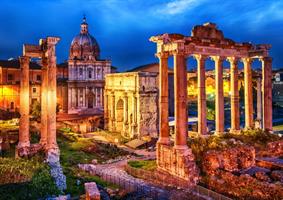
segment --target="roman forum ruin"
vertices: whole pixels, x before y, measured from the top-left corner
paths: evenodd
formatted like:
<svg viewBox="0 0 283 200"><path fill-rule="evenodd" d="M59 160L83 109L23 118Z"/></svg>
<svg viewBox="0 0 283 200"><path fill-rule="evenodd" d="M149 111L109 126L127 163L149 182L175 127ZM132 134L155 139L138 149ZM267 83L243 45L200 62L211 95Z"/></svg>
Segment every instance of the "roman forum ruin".
<svg viewBox="0 0 283 200"><path fill-rule="evenodd" d="M42 69L41 102L41 135L40 144L45 150L55 152L59 152L58 146L56 140L56 98L56 63L55 46L61 38L55 37L47 37L46 39L42 39L39 41L39 45L29 45L25 44L23 48L23 56L20 57L21 74L20 87L20 115L19 138L19 142L17 148L17 154L20 156L25 156L29 154L31 149L29 127L29 114L30 110L29 95L29 63L31 58L40 58L42 61Z"/></svg>
<svg viewBox="0 0 283 200"><path fill-rule="evenodd" d="M249 43L237 43L232 40L225 38L221 30L217 29L216 24L210 23L205 24L196 26L193 28L191 36L186 36L179 34L164 34L150 37L150 41L156 43L157 47L157 51L156 55L159 59L160 70L159 89L159 128L160 132L157 147L157 162L158 168L178 177L189 181L193 184L197 182L197 171L193 155L187 144L188 131L187 130L187 121L188 117L187 110L187 73L186 58L193 56L197 61L198 93L198 131L199 135L207 135L206 109L205 66L205 58L210 58L215 62L216 90L215 106L216 112L215 122L216 124L216 134L220 134L224 133L224 107L223 84L223 65L224 58L230 62L231 74L231 131L240 131L239 116L240 118L239 107L238 74L238 61L242 61L244 65L245 101L245 127L250 128L254 127L253 111L252 74L251 64L254 59L258 58L262 63L262 114L263 130L272 131L272 60L268 53L271 45L253 45ZM174 73L175 123L175 138L173 148L170 144L168 121L168 56L174 56Z"/></svg>

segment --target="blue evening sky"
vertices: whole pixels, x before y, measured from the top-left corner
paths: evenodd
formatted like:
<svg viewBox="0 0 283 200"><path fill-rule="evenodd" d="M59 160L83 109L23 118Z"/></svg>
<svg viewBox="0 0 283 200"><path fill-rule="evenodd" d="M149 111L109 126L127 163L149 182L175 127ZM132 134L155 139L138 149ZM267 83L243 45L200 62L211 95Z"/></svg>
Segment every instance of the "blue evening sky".
<svg viewBox="0 0 283 200"><path fill-rule="evenodd" d="M118 67L120 71L132 68L141 65L158 61L154 56L155 50L155 44L149 42L149 37L153 35L164 33L180 33L185 35L189 35L191 30L194 25L201 24L209 21L216 23L221 30L223 30L225 36L239 42L268 43L272 44L271 56L273 57L273 68L283 67L283 0L0 0L0 59L6 59L12 57L17 57L22 54L22 43L38 43L38 39L43 37L56 35L62 38L57 47L57 52L58 62L62 62L68 58L70 44L74 36L79 33L82 16L86 14L90 32L97 40L101 49L101 58L107 58L112 60L113 65Z"/></svg>

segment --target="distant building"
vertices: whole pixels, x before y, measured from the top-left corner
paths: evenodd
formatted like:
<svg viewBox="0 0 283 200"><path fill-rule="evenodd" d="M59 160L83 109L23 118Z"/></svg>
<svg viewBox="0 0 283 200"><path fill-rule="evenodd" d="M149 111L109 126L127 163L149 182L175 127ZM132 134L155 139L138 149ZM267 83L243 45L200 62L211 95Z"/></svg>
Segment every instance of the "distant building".
<svg viewBox="0 0 283 200"><path fill-rule="evenodd" d="M273 83L273 102L278 105L283 106L283 69L278 69L280 70L274 70L273 73L274 80Z"/></svg>
<svg viewBox="0 0 283 200"><path fill-rule="evenodd" d="M89 33L88 29L88 25L85 16L81 24L81 28L80 32L73 40L71 44L68 65L69 72L68 73L68 114L92 114L98 111L103 109L103 99L104 93L105 75L111 73L111 61L105 60L100 59L100 49L98 44L95 38Z"/></svg>
<svg viewBox="0 0 283 200"><path fill-rule="evenodd" d="M156 78L157 74L152 72L131 72L127 73L118 73L106 75L105 95L104 116L105 128L113 132L120 132L125 138L137 138L141 139L145 136L157 137L158 133L158 91Z"/></svg>

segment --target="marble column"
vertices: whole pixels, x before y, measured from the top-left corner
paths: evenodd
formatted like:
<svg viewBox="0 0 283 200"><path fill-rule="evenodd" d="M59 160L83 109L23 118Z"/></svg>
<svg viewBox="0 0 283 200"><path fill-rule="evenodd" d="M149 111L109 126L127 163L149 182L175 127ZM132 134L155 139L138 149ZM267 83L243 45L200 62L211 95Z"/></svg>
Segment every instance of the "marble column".
<svg viewBox="0 0 283 200"><path fill-rule="evenodd" d="M107 92L105 89L104 96L104 102L105 100L104 105L104 128L107 130L109 127L109 123L108 125L109 121L108 104L108 97Z"/></svg>
<svg viewBox="0 0 283 200"><path fill-rule="evenodd" d="M124 107L124 114L123 119L124 117L123 124L125 137L128 133L128 98L127 93L124 93L124 99L123 97Z"/></svg>
<svg viewBox="0 0 283 200"><path fill-rule="evenodd" d="M205 81L206 77L205 70L205 59L207 58L201 55L194 55L194 56L197 61L197 74L198 82L197 80L198 88L198 133L199 135L203 135L207 134L207 121L206 114L207 116L206 99L206 90Z"/></svg>
<svg viewBox="0 0 283 200"><path fill-rule="evenodd" d="M187 143L187 137L188 133L187 128L187 118L188 120L187 111L187 73L184 55L183 54L178 52L174 54L174 83L175 83L174 87L175 109L175 148L178 149L183 149L188 148Z"/></svg>
<svg viewBox="0 0 283 200"><path fill-rule="evenodd" d="M42 59L42 73L41 92L41 135L40 144L46 147L47 141L48 122L47 118L48 114L48 64L47 59L48 58L44 57Z"/></svg>
<svg viewBox="0 0 283 200"><path fill-rule="evenodd" d="M56 65L55 46L58 42L60 39L56 37L47 37L47 45L48 75L48 128L47 147L48 151L59 151L56 138L56 105L57 101L56 90L56 70L57 66Z"/></svg>
<svg viewBox="0 0 283 200"><path fill-rule="evenodd" d="M159 59L159 132L160 132L159 136L158 143L163 144L169 144L170 141L169 136L168 112L168 62L168 54L166 53L160 53L156 55Z"/></svg>
<svg viewBox="0 0 283 200"><path fill-rule="evenodd" d="M257 80L257 88L256 86L257 90L257 120L259 121L259 125L261 129L262 127L262 82L261 77L258 77Z"/></svg>
<svg viewBox="0 0 283 200"><path fill-rule="evenodd" d="M243 59L244 65L244 89L245 113L245 128L252 128L254 127L253 114L253 98L252 73L252 69L251 65L252 59L250 58L245 58Z"/></svg>
<svg viewBox="0 0 283 200"><path fill-rule="evenodd" d="M239 107L240 109L239 101L238 74L237 58L231 57L227 59L230 63L230 76L231 94L230 100L231 102L231 132L236 132L240 130L240 120Z"/></svg>
<svg viewBox="0 0 283 200"><path fill-rule="evenodd" d="M265 57L261 59L263 68L262 72L263 81L262 79L263 95L263 129L265 130L272 131L272 58L270 57Z"/></svg>
<svg viewBox="0 0 283 200"><path fill-rule="evenodd" d="M215 64L215 133L218 134L223 134L224 132L224 102L223 83L223 59L219 56L213 56L212 59L214 60Z"/></svg>
<svg viewBox="0 0 283 200"><path fill-rule="evenodd" d="M21 70L20 87L20 111L19 132L19 142L17 148L25 148L30 146L29 127L29 110L30 106L29 101L30 100L29 95L29 66L30 58L25 56L22 56L19 58Z"/></svg>

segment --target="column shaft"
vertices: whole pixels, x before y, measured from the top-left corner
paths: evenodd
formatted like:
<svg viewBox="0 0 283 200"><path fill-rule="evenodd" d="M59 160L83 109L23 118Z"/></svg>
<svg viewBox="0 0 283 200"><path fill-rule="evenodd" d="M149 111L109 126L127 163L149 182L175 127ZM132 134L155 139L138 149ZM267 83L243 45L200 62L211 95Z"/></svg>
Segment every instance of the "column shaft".
<svg viewBox="0 0 283 200"><path fill-rule="evenodd" d="M238 71L237 60L234 58L229 58L230 66L230 70L231 75L230 76L231 94L231 131L239 131L240 129L240 124L239 105L239 97L238 78Z"/></svg>
<svg viewBox="0 0 283 200"><path fill-rule="evenodd" d="M253 117L253 91L252 78L251 59L249 58L245 58L244 61L244 78L245 86L244 84L245 91L244 89L245 99L244 97L245 103L245 127L247 128L251 128L254 126Z"/></svg>
<svg viewBox="0 0 283 200"><path fill-rule="evenodd" d="M205 57L204 57L201 55L196 55L195 57L197 61L197 65L198 89L198 131L199 135L206 134L207 134L207 120L206 116L207 112L206 103L206 92L205 81L206 77L205 70Z"/></svg>
<svg viewBox="0 0 283 200"><path fill-rule="evenodd" d="M20 58L21 74L20 85L20 113L19 132L19 140L18 147L20 148L24 147L28 147L30 146L29 129L29 107L30 109L29 100L29 57L23 56L21 57Z"/></svg>
<svg viewBox="0 0 283 200"><path fill-rule="evenodd" d="M272 131L272 58L268 57L266 57L262 59L263 73L262 72L263 80L263 129Z"/></svg>
<svg viewBox="0 0 283 200"><path fill-rule="evenodd" d="M48 113L48 67L47 58L43 57L45 58L42 58L42 74L41 93L41 134L40 145L41 143L44 147L47 143L47 139L48 123L47 117Z"/></svg>
<svg viewBox="0 0 283 200"><path fill-rule="evenodd" d="M160 130L159 138L158 142L162 144L169 144L170 139L169 138L169 133L168 114L168 108L169 110L168 103L168 55L164 53L162 54L158 54L159 62L159 132Z"/></svg>
<svg viewBox="0 0 283 200"><path fill-rule="evenodd" d="M257 79L257 120L259 120L260 124L261 129L262 127L262 85L261 81L262 81L260 77L258 78Z"/></svg>
<svg viewBox="0 0 283 200"><path fill-rule="evenodd" d="M175 147L178 148L187 148L187 134L188 136L187 127L187 118L188 120L187 113L187 72L186 68L184 55L178 53L174 55L174 80L175 86L174 84L175 110ZM168 91L168 89L165 90Z"/></svg>

